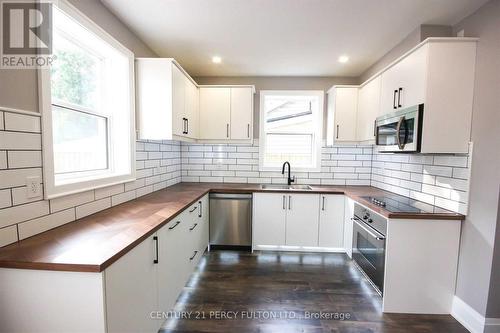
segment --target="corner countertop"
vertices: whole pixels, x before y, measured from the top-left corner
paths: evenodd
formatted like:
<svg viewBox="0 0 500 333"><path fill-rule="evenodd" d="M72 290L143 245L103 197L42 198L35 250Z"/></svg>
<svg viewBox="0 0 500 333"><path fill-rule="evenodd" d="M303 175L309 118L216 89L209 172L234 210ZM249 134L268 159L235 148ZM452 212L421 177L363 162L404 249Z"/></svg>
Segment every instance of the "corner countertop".
<svg viewBox="0 0 500 333"><path fill-rule="evenodd" d="M392 213L362 198L364 196L398 196L392 193L368 186L311 186L313 190L295 190L263 189L257 184L189 183L181 183L113 207L12 244L0 249L0 268L9 268L88 272L101 272L188 207L208 193L251 193L258 192L305 193L344 194L385 217L391 219L412 219L463 220L466 216L432 206L430 213Z"/></svg>

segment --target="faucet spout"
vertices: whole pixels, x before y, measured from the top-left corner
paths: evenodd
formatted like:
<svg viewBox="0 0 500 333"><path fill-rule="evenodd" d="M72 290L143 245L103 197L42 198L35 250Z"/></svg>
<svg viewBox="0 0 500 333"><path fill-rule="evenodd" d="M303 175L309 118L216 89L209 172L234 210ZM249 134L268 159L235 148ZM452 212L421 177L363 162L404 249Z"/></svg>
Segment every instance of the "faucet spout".
<svg viewBox="0 0 500 333"><path fill-rule="evenodd" d="M287 161L285 161L282 166L282 174L286 173L285 172L285 168L288 164L288 171L287 184L290 185L291 185L292 182L295 182L295 177L291 177L291 167L289 162Z"/></svg>

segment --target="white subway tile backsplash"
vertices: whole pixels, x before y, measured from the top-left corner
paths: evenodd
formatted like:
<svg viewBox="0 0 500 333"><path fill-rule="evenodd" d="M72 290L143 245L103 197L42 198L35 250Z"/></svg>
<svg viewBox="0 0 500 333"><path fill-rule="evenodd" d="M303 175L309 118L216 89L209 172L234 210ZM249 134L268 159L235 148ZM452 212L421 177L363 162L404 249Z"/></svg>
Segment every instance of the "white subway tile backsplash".
<svg viewBox="0 0 500 333"><path fill-rule="evenodd" d="M20 168L41 167L42 165L42 160L41 151L8 151L8 168Z"/></svg>
<svg viewBox="0 0 500 333"><path fill-rule="evenodd" d="M10 188L14 187L25 186L27 177L34 177L38 176L41 180L42 172L41 168L28 168L26 169L14 169L0 170L0 189L5 188Z"/></svg>
<svg viewBox="0 0 500 333"><path fill-rule="evenodd" d="M9 189L3 189L5 190L0 190L0 209L3 208L8 207L12 205L11 196L11 190Z"/></svg>
<svg viewBox="0 0 500 333"><path fill-rule="evenodd" d="M111 207L111 198L107 197L102 199L90 202L82 205L75 208L76 214L76 218L79 219L86 216L90 215L105 209Z"/></svg>
<svg viewBox="0 0 500 333"><path fill-rule="evenodd" d="M4 126L5 130L10 131L19 131L26 132L41 133L40 126L40 117L8 112L6 112L4 116Z"/></svg>
<svg viewBox="0 0 500 333"><path fill-rule="evenodd" d="M49 206L48 201L38 201L32 203L6 208L0 210L0 228L3 227L21 222L49 214Z"/></svg>
<svg viewBox="0 0 500 333"><path fill-rule="evenodd" d="M35 133L9 132L5 131L0 131L0 150L41 150L41 134Z"/></svg>
<svg viewBox="0 0 500 333"><path fill-rule="evenodd" d="M38 201L43 199L43 193L39 196L31 198L28 198L27 187L25 186L23 187L19 187L15 188L11 188L12 194L13 205L19 205L31 202Z"/></svg>
<svg viewBox="0 0 500 333"><path fill-rule="evenodd" d="M0 112L0 130L4 130L4 112Z"/></svg>
<svg viewBox="0 0 500 333"><path fill-rule="evenodd" d="M118 184L116 185L110 186L98 189L95 190L95 198L96 200L115 195L124 192L124 184Z"/></svg>
<svg viewBox="0 0 500 333"><path fill-rule="evenodd" d="M50 204L51 212L52 213L63 210L68 208L77 206L89 202L93 201L95 198L93 189L90 191L82 192L69 195L53 199L50 200Z"/></svg>
<svg viewBox="0 0 500 333"><path fill-rule="evenodd" d="M19 239L21 240L32 236L45 231L62 225L75 220L75 208L71 208L49 215L18 224L19 230Z"/></svg>
<svg viewBox="0 0 500 333"><path fill-rule="evenodd" d="M17 231L17 227L18 226L15 225L4 228L0 228L0 247L10 244L17 241L18 240Z"/></svg>
<svg viewBox="0 0 500 333"><path fill-rule="evenodd" d="M432 175L439 176L451 177L453 169L451 167L441 166L431 166L425 165L423 168L423 173Z"/></svg>
<svg viewBox="0 0 500 333"><path fill-rule="evenodd" d="M111 196L111 205L113 206L132 200L136 198L136 191L134 190L126 192L125 192Z"/></svg>
<svg viewBox="0 0 500 333"><path fill-rule="evenodd" d="M7 167L7 152L5 151L0 151L0 170L2 169L6 169Z"/></svg>
<svg viewBox="0 0 500 333"><path fill-rule="evenodd" d="M467 167L467 156L454 156L445 155L441 156L434 156L434 165L440 165L456 167Z"/></svg>

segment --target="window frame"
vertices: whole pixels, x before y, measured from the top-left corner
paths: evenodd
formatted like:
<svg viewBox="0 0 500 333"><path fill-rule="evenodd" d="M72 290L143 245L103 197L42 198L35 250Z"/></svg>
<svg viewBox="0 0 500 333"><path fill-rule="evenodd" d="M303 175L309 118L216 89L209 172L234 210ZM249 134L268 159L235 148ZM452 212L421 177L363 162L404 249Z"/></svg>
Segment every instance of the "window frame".
<svg viewBox="0 0 500 333"><path fill-rule="evenodd" d="M118 173L113 167L113 163L115 156L111 135L113 128L113 112L105 113L99 110L89 110L85 107L77 106L57 100L52 102L51 91L51 81L50 68L38 68L39 105L42 119L42 145L44 189L44 198L49 199L132 181L136 180L135 155L136 137L135 122L134 54L94 22L65 0L60 0L52 5L60 10L111 47L116 52L123 56L128 69L128 78L127 87L129 98L128 103L125 103L128 110L128 137L129 145L127 154L130 158L129 164L126 166L127 172ZM52 103L78 112L85 112L96 116L103 117L107 120L107 158L108 167L105 172L90 172L86 177L82 177L80 181L68 183L56 184L56 177L54 166L53 132L52 126ZM93 55L95 51L91 49L87 50Z"/></svg>
<svg viewBox="0 0 500 333"><path fill-rule="evenodd" d="M313 145L313 159L316 165L313 167L308 167L292 166L292 170L300 172L321 172L321 153L323 137L324 97L325 99L325 94L323 90L260 90L259 133L259 171L281 171L281 166L264 166L264 157L266 144L265 119L265 96L282 95L299 96L304 95L319 96L318 110L318 114L315 126L316 127Z"/></svg>

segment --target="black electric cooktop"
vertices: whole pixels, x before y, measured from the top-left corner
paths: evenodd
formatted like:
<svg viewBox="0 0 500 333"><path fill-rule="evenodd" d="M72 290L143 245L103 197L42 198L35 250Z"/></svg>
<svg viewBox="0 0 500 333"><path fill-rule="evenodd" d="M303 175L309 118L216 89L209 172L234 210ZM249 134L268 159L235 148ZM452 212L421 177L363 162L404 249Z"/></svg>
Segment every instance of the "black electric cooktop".
<svg viewBox="0 0 500 333"><path fill-rule="evenodd" d="M447 212L447 211L438 207L419 201L401 196L364 196L360 197L370 202L375 205L379 206L390 212L395 213L432 213Z"/></svg>

